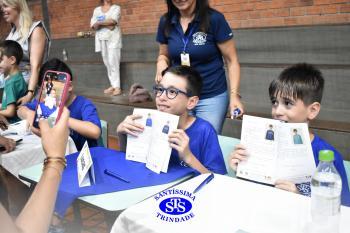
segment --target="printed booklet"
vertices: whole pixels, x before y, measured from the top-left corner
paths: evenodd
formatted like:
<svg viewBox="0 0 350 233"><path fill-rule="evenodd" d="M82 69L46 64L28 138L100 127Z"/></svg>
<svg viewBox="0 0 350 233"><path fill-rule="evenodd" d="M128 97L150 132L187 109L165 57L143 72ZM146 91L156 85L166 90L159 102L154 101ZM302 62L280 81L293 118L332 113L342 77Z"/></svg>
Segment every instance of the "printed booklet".
<svg viewBox="0 0 350 233"><path fill-rule="evenodd" d="M243 161L238 164L236 175L239 177L267 184L274 184L276 180L282 179L297 183L309 182L316 168L309 135L308 127L306 123L286 123L276 120L246 115L244 114L241 135L241 144L245 146L249 155L247 161Z"/></svg>
<svg viewBox="0 0 350 233"><path fill-rule="evenodd" d="M179 119L179 116L174 115L150 109L134 108L133 115L137 114L143 117L134 121L138 123L144 125L144 131L136 137L129 135L127 137L126 159L146 163L146 167L157 173L163 172L167 172L169 162L172 148L170 146L168 140L168 134L177 128Z"/></svg>

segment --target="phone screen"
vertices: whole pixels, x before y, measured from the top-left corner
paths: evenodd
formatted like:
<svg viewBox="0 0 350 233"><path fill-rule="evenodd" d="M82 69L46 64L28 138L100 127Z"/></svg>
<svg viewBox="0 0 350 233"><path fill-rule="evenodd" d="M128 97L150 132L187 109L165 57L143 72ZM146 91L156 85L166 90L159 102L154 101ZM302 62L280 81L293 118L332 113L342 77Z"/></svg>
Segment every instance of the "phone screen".
<svg viewBox="0 0 350 233"><path fill-rule="evenodd" d="M40 89L39 95L37 101L34 120L33 125L34 127L39 128L38 121L42 118L47 119L51 127L58 121L64 106L66 99L68 86L70 82L70 75L67 73L48 70L44 76L44 80Z"/></svg>

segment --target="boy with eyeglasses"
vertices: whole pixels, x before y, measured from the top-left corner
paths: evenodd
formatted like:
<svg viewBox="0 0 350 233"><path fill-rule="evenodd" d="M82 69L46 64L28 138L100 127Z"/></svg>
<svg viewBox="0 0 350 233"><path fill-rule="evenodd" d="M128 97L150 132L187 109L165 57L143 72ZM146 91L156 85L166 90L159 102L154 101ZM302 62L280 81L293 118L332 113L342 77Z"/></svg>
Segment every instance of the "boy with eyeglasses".
<svg viewBox="0 0 350 233"><path fill-rule="evenodd" d="M170 164L178 163L184 166L189 166L200 173L207 173L212 172L220 174L225 174L227 173L221 150L219 144L217 135L215 130L210 123L202 119L189 115L189 111L193 109L197 104L199 100L199 95L202 85L202 81L200 75L190 67L184 66L178 66L165 69L162 74L163 78L153 89L156 96L156 105L158 110L164 112L180 116L178 128L169 133L169 144L172 149ZM122 151L126 151L126 135L128 134L136 137L143 131L145 126L137 123L133 120L143 117L139 115L131 115L126 117L124 121L119 124L117 128L117 132L119 139L120 147Z"/></svg>

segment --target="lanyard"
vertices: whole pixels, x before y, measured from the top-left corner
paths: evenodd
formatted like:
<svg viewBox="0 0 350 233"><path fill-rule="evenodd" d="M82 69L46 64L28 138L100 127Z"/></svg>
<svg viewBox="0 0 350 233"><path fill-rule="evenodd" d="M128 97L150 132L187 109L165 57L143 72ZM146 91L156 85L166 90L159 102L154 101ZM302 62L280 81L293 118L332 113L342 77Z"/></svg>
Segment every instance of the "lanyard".
<svg viewBox="0 0 350 233"><path fill-rule="evenodd" d="M185 33L182 38L182 39L184 47L183 48L183 53L187 52L186 51L186 48L190 38L192 35L193 31L195 27L195 26L194 24L190 30L189 34L186 36L185 37Z"/></svg>

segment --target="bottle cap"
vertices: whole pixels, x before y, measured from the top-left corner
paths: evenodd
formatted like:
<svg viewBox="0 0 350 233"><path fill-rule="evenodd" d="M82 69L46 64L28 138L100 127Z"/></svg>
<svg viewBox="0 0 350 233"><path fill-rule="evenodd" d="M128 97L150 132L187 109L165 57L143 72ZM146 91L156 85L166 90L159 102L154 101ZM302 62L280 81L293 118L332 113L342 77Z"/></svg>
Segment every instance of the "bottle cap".
<svg viewBox="0 0 350 233"><path fill-rule="evenodd" d="M323 150L319 151L319 160L325 162L330 162L334 160L334 152L330 150Z"/></svg>

